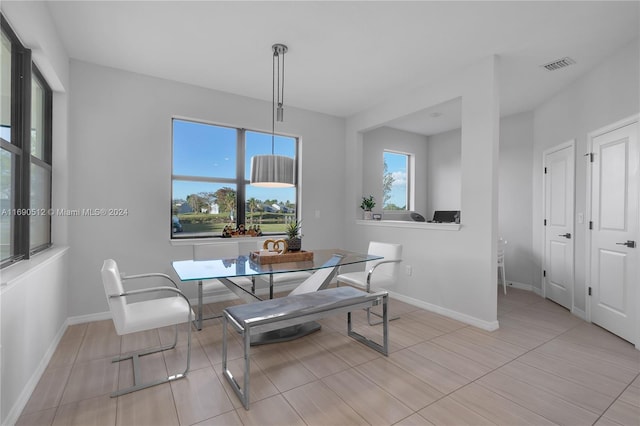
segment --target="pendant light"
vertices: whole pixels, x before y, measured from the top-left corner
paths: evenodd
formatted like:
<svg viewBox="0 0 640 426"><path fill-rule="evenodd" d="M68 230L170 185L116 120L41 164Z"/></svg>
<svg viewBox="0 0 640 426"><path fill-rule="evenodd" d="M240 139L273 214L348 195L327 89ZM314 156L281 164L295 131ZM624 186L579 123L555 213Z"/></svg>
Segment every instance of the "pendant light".
<svg viewBox="0 0 640 426"><path fill-rule="evenodd" d="M294 172L295 168L294 159L290 157L279 155L275 155L275 121L283 122L284 76L284 56L288 49L286 45L280 44L275 44L272 46L273 54L272 79L272 151L270 155L257 155L252 157L251 164L251 185L261 187L269 187L274 188L291 187L295 186L295 176ZM279 72L282 67L282 73Z"/></svg>

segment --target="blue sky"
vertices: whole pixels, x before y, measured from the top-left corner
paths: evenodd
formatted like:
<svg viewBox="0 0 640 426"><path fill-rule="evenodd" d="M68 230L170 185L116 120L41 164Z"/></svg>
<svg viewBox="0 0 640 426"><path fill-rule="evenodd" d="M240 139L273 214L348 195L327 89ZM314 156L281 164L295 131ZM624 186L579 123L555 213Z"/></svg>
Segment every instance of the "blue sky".
<svg viewBox="0 0 640 426"><path fill-rule="evenodd" d="M400 207L405 206L407 202L407 155L405 154L396 153L385 151L384 154L384 161L386 161L388 167L387 172L392 173L394 179L391 191L391 197L387 203L398 205Z"/></svg>
<svg viewBox="0 0 640 426"><path fill-rule="evenodd" d="M212 178L235 178L237 157L236 146L236 129L175 119L173 127L173 174ZM260 154L270 154L272 150L271 145L272 139L270 134L246 131L245 180L250 178L251 157ZM205 182L196 182L174 181L173 190L173 199L186 199L187 195L202 192L213 192L222 187L231 187L235 189L235 185ZM254 197L261 200L270 199L276 199L283 202L289 201L295 203L295 188L259 188L248 185L246 189L247 198ZM275 154L285 155L293 157L295 153L295 138L279 136L275 135Z"/></svg>
<svg viewBox="0 0 640 426"><path fill-rule="evenodd" d="M235 178L237 157L236 146L236 129L175 119L173 130L173 174L209 178ZM394 181L389 202L401 206L406 205L407 178L407 155L385 151L384 156L388 166L388 171L394 175ZM250 178L251 156L271 153L271 134L246 131L245 180ZM190 181L173 181L173 199L186 199L187 195L203 192L214 192L222 187L231 187L236 189L234 184ZM248 185L246 189L247 199L254 197L260 200L273 199L284 202L296 202L295 188L261 188ZM275 135L275 154L295 156L295 138ZM382 208L381 199L377 208Z"/></svg>

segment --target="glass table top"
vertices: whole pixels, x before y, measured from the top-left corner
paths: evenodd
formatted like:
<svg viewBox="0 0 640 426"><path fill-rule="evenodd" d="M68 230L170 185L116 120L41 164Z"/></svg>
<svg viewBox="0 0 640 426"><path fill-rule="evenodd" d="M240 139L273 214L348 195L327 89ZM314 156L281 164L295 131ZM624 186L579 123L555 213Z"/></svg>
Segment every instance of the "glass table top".
<svg viewBox="0 0 640 426"><path fill-rule="evenodd" d="M300 271L308 271L344 265L353 264L382 259L381 256L364 254L337 249L321 249L313 251L313 260L267 264L261 264L251 259L249 255L241 255L236 258L230 258L207 260L192 260L174 261L172 264L181 281L205 280L210 279L272 274Z"/></svg>

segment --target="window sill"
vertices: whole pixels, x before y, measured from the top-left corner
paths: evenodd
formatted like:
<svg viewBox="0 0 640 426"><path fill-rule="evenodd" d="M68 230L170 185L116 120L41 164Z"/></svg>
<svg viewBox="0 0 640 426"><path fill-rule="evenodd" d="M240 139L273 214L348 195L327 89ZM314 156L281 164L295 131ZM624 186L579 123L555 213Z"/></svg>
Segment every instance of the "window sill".
<svg viewBox="0 0 640 426"><path fill-rule="evenodd" d="M62 256L69 250L69 246L53 246L34 255L30 259L19 261L12 265L8 266L1 271L1 277L0 288L4 291L12 286L13 283L23 278L27 275L49 264Z"/></svg>
<svg viewBox="0 0 640 426"><path fill-rule="evenodd" d="M454 223L440 223L416 222L393 220L356 220L357 225L380 227L408 228L413 229L423 229L445 231L459 231L462 225Z"/></svg>
<svg viewBox="0 0 640 426"><path fill-rule="evenodd" d="M170 239L171 246L190 246L200 244L223 244L227 242L239 242L258 241L262 241L266 239L283 239L287 238L285 234L281 234L277 235L263 235L259 237L249 237L251 236L244 237L222 238L221 237L201 238L190 238L174 239Z"/></svg>

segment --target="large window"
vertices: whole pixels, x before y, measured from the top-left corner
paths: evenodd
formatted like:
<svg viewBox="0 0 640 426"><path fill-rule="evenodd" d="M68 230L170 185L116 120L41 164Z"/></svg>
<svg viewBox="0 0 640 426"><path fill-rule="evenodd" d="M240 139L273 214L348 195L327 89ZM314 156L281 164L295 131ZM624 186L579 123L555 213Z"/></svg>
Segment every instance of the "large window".
<svg viewBox="0 0 640 426"><path fill-rule="evenodd" d="M171 218L171 238L221 237L225 228L235 231L242 226L246 231L258 231L265 235L285 233L287 223L297 218L297 188L260 188L249 185L251 158L255 155L272 153L272 134L173 118L173 154ZM296 157L298 142L297 138L275 135L274 154Z"/></svg>
<svg viewBox="0 0 640 426"><path fill-rule="evenodd" d="M1 20L2 34L0 106L0 262L3 267L46 248L51 245L50 209L51 205L51 147L52 91L31 60L31 51L23 47L2 15Z"/></svg>
<svg viewBox="0 0 640 426"><path fill-rule="evenodd" d="M410 158L409 154L389 151L384 151L383 156L384 165L383 184L383 210L409 210L409 188Z"/></svg>

